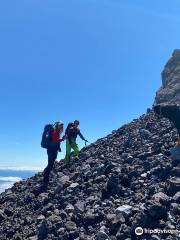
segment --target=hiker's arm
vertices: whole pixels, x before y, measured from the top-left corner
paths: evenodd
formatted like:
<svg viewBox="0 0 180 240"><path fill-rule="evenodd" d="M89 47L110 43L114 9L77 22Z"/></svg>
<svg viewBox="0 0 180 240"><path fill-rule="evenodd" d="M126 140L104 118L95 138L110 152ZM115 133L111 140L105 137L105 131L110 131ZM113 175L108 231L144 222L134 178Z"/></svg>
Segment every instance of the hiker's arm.
<svg viewBox="0 0 180 240"><path fill-rule="evenodd" d="M64 140L66 139L66 134L61 138Z"/></svg>
<svg viewBox="0 0 180 240"><path fill-rule="evenodd" d="M59 141L60 143L64 141L66 139L64 138L61 139L60 137Z"/></svg>
<svg viewBox="0 0 180 240"><path fill-rule="evenodd" d="M54 139L54 142L59 143L63 142L65 139L64 138L60 138L58 139Z"/></svg>
<svg viewBox="0 0 180 240"><path fill-rule="evenodd" d="M83 135L82 135L80 131L79 130L78 134L82 140L86 141L86 140Z"/></svg>

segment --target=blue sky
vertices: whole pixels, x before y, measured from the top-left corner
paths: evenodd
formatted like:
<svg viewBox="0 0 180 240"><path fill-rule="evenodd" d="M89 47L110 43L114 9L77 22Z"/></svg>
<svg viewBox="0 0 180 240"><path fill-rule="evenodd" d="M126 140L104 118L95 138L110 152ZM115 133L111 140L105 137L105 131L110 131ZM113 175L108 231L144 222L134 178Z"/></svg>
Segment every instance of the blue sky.
<svg viewBox="0 0 180 240"><path fill-rule="evenodd" d="M60 0L33 0L29 1L4 1L0 3L0 109L1 113L0 122L1 129L0 134L0 166L21 166L46 167L46 152L40 148L40 141L43 125L59 120L63 120L65 124L75 119L80 119L82 133L92 142L142 114L152 105L156 90L161 86L161 71L175 48L180 48L180 17L179 13L180 1L153 0L149 1L143 0L78 0L74 1ZM63 154L59 154L59 159L63 157ZM79 140L81 147L83 143Z"/></svg>

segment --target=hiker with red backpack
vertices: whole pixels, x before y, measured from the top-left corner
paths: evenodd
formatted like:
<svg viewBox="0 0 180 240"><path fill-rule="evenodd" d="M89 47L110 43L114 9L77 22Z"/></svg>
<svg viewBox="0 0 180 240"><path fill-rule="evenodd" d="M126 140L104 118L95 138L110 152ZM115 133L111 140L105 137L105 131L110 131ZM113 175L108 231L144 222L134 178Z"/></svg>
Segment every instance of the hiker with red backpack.
<svg viewBox="0 0 180 240"><path fill-rule="evenodd" d="M44 170L44 175L43 182L45 186L47 186L49 182L49 177L50 173L53 168L53 166L58 154L58 151L61 151L60 144L61 142L65 140L64 137L62 138L59 136L62 134L63 130L63 123L61 122L57 122L53 125L49 124L45 126L42 138L41 145L42 147L47 149L48 160L48 164L46 168Z"/></svg>
<svg viewBox="0 0 180 240"><path fill-rule="evenodd" d="M67 127L65 132L66 144L66 155L64 160L65 164L69 164L70 162L70 158L72 154L74 158L78 158L79 148L78 143L77 145L76 141L78 134L80 138L86 142L84 143L88 142L81 133L79 128L78 127L80 123L78 120L76 120L72 123L69 123ZM71 152L71 149L73 149L73 152Z"/></svg>

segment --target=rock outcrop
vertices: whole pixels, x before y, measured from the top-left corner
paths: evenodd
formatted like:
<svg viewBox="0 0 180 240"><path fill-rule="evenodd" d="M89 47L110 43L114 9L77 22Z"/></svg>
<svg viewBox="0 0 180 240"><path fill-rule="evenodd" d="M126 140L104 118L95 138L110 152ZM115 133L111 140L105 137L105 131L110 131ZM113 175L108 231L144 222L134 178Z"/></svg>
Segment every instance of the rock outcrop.
<svg viewBox="0 0 180 240"><path fill-rule="evenodd" d="M162 73L162 86L156 95L155 104L180 104L180 50L175 50L172 55L172 56L165 66L165 67Z"/></svg>

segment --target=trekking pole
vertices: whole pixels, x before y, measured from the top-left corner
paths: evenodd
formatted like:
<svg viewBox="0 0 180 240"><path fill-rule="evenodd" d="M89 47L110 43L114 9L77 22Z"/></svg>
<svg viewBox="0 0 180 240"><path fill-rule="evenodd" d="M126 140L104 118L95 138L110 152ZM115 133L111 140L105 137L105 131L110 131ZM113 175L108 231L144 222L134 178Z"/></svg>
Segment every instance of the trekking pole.
<svg viewBox="0 0 180 240"><path fill-rule="evenodd" d="M91 143L90 142L86 140L85 142L85 146L87 146L87 143Z"/></svg>

